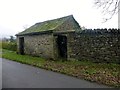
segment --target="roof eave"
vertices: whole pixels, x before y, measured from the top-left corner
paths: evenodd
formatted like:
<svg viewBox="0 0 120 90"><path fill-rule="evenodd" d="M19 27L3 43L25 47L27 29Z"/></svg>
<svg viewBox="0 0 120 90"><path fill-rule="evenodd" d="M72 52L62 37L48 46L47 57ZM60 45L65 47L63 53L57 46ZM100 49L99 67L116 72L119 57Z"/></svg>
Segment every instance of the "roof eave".
<svg viewBox="0 0 120 90"><path fill-rule="evenodd" d="M38 32L34 32L22 34L17 34L14 36L20 36L31 35L35 35L46 34L54 32L52 31L54 30L50 30L48 31L44 31Z"/></svg>

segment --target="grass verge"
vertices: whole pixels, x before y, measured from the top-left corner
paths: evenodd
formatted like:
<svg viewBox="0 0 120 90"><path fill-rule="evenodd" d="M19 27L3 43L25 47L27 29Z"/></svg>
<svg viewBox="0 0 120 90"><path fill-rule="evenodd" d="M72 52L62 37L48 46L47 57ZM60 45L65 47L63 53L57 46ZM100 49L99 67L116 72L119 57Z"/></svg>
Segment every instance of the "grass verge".
<svg viewBox="0 0 120 90"><path fill-rule="evenodd" d="M3 49L2 56L4 58L19 62L26 64L32 65L35 66L49 70L62 73L72 76L82 79L88 80L91 81L103 84L110 86L116 87L120 87L120 74L119 70L120 68L120 64L111 64L101 63L97 63L78 61L66 61L58 60L56 61L46 60L42 58L38 57L34 57L26 55L20 55L16 54L16 52Z"/></svg>

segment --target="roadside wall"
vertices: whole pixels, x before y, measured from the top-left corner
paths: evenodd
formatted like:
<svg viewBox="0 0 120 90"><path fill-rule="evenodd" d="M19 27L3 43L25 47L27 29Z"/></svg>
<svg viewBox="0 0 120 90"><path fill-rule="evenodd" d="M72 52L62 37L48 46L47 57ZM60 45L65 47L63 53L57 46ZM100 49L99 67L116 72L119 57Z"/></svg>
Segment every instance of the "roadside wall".
<svg viewBox="0 0 120 90"><path fill-rule="evenodd" d="M68 35L68 60L72 59L83 60L89 60L95 62L107 62L107 63L111 62L116 63L120 63L120 34L116 34L112 35L114 34L98 35L94 35L80 34L72 33Z"/></svg>

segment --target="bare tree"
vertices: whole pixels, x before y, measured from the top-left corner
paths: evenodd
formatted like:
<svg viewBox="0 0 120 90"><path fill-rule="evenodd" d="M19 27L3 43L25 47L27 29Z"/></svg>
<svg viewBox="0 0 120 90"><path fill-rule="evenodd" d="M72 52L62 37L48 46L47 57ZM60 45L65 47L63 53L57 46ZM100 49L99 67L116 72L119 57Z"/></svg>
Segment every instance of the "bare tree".
<svg viewBox="0 0 120 90"><path fill-rule="evenodd" d="M95 4L98 8L102 8L102 12L104 15L108 15L110 16L106 16L108 17L104 19L104 23L105 22L112 18L113 16L113 15L117 14L120 10L119 6L120 8L120 0L95 0Z"/></svg>
<svg viewBox="0 0 120 90"><path fill-rule="evenodd" d="M23 28L23 29L27 29L28 27L28 25L24 25Z"/></svg>

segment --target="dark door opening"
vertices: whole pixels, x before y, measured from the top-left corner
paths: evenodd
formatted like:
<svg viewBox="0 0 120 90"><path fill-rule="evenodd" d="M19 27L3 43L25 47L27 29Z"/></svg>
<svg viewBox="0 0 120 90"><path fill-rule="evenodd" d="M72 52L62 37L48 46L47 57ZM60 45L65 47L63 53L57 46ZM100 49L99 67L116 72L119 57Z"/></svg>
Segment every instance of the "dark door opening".
<svg viewBox="0 0 120 90"><path fill-rule="evenodd" d="M59 56L62 58L67 58L67 37L65 36L60 36L60 34L57 38L57 43Z"/></svg>
<svg viewBox="0 0 120 90"><path fill-rule="evenodd" d="M24 55L24 37L20 37L19 40L19 53L23 55Z"/></svg>

